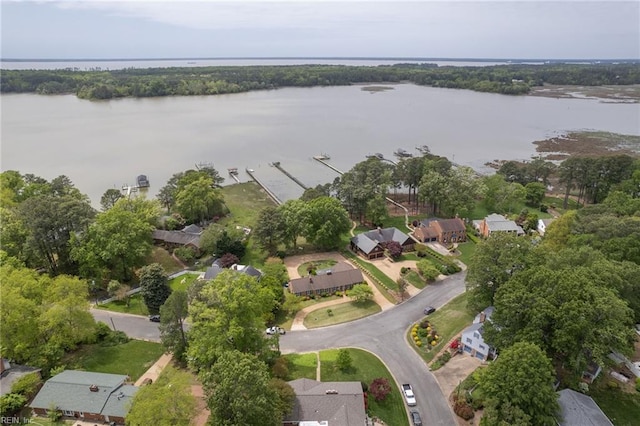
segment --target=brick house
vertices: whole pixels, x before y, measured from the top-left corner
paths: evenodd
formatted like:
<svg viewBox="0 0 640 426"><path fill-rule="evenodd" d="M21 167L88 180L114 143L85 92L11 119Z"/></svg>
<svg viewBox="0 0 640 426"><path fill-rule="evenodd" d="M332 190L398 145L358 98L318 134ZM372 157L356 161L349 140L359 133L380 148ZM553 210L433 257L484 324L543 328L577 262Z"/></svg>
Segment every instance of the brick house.
<svg viewBox="0 0 640 426"><path fill-rule="evenodd" d="M347 291L357 284L363 283L364 279L361 271L344 262L338 262L331 270L319 271L317 275L310 275L305 277L294 279L289 282L289 291L294 294L300 296L308 296L325 293L333 293L337 291Z"/></svg>
<svg viewBox="0 0 640 426"><path fill-rule="evenodd" d="M493 213L481 220L474 220L473 222L474 226L481 236L487 237L494 232L501 232L514 233L520 236L525 234L524 230L518 225L514 221L506 219L504 216Z"/></svg>
<svg viewBox="0 0 640 426"><path fill-rule="evenodd" d="M158 230L153 231L152 236L155 244L163 246L166 248L171 250L176 248L185 247L192 248L198 257L201 253L200 239L203 232L203 229L196 225L190 225L180 230L176 231Z"/></svg>
<svg viewBox="0 0 640 426"><path fill-rule="evenodd" d="M100 422L124 424L126 416L138 387L127 384L128 376L122 375L70 370L66 370L46 381L30 405L36 415L46 416L51 407L55 407L64 417L93 422Z"/></svg>
<svg viewBox="0 0 640 426"><path fill-rule="evenodd" d="M402 252L414 251L415 241L410 237L393 226L392 228L377 229L356 235L351 240L350 244L351 250L364 257L370 260L373 259L384 257L384 244L393 241L399 243L402 248Z"/></svg>
<svg viewBox="0 0 640 426"><path fill-rule="evenodd" d="M418 224L412 235L421 242L438 242L445 244L463 242L467 241L466 231L466 227L461 218L443 219L432 218L430 219L425 219Z"/></svg>

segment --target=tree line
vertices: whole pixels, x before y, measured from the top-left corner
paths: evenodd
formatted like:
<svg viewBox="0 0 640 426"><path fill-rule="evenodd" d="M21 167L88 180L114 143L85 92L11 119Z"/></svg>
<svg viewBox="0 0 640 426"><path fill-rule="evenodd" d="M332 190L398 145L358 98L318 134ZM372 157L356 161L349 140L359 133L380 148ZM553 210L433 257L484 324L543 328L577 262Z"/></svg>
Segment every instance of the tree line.
<svg viewBox="0 0 640 426"><path fill-rule="evenodd" d="M0 93L74 94L83 99L108 99L126 97L189 96L224 94L289 87L336 86L360 83L384 82L388 83L407 82L434 87L467 89L477 91L516 95L527 94L532 87L546 84L583 85L591 86L640 84L640 66L636 64L560 64L528 65L522 64L470 67L437 66L433 64L405 64L370 66L315 65L273 66L242 66L171 68L135 68L107 71L37 70L4 70L0 78Z"/></svg>

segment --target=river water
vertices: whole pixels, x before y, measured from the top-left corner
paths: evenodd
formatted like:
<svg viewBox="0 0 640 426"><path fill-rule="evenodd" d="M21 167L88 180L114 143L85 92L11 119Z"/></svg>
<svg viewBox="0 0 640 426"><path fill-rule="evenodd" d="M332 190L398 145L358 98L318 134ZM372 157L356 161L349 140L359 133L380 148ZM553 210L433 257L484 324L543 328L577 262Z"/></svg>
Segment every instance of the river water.
<svg viewBox="0 0 640 426"><path fill-rule="evenodd" d="M136 175L147 174L151 183L150 195L154 195L174 173L195 167L196 163L210 163L226 177L226 183L234 183L227 175L227 168L238 167L241 181L249 180L244 171L248 167L283 200L298 197L303 189L268 164L275 161L308 186L329 182L339 175L311 158L322 153L330 154L332 165L345 172L368 154L379 152L394 160L393 152L400 147L417 155L416 146L428 145L432 152L482 171L484 162L496 159L528 159L535 155L534 141L576 130L595 130L640 135L640 104L601 103L596 100L513 96L398 84L391 90L372 93L362 90L362 86L303 88L292 88L236 94L198 97L172 97L99 101L81 100L72 95L45 96L32 94L1 95L1 168L39 175L49 180L61 174L69 176L78 188L89 196L96 207L105 190L135 183Z"/></svg>

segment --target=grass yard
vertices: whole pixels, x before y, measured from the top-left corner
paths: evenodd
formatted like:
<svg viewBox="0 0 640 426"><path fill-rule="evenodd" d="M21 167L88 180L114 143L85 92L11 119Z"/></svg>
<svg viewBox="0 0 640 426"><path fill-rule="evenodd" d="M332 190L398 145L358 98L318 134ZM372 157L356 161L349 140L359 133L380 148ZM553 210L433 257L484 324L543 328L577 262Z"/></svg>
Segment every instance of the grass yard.
<svg viewBox="0 0 640 426"><path fill-rule="evenodd" d="M198 273L189 273L174 278L169 280L169 284L170 288L174 291L179 290L186 291L189 286L197 279L200 274Z"/></svg>
<svg viewBox="0 0 640 426"><path fill-rule="evenodd" d="M95 309L100 309L124 313L147 316L149 313L142 297L139 293L132 295L129 299L129 306L126 305L125 301L113 301L105 304L97 305Z"/></svg>
<svg viewBox="0 0 640 426"><path fill-rule="evenodd" d="M302 378L306 378L316 380L317 376L317 353L307 353L305 354L290 354L284 355L288 362L289 375L288 380L292 380Z"/></svg>
<svg viewBox="0 0 640 426"><path fill-rule="evenodd" d="M337 369L334 364L339 350L328 350L320 352L321 368L321 381L360 381L369 384L376 378L387 378L392 387L392 391L383 402L376 402L371 396L369 399L369 405L370 415L378 417L385 421L389 425L404 425L408 424L407 416L403 398L391 374L380 360L374 355L368 352L358 349L348 348L352 361L353 368L347 372L343 372Z"/></svg>
<svg viewBox="0 0 640 426"><path fill-rule="evenodd" d="M251 181L239 184L234 184L222 187L221 191L226 205L231 213L226 217L221 219L219 223L223 225L235 227L235 225L252 228L257 220L259 211L266 207L274 207L275 205L265 192L255 183Z"/></svg>
<svg viewBox="0 0 640 426"><path fill-rule="evenodd" d="M381 307L373 301L367 301L363 303L348 302L341 304L332 306L326 309L320 309L310 312L305 318L303 323L305 327L310 329L352 321L361 318L374 314L381 311ZM327 309L332 311L330 316Z"/></svg>
<svg viewBox="0 0 640 426"><path fill-rule="evenodd" d="M596 385L591 386L590 395L615 426L632 426L637 425L640 418L640 393L627 393L617 389L609 389L605 386L609 378L601 378Z"/></svg>
<svg viewBox="0 0 640 426"><path fill-rule="evenodd" d="M397 283L385 274L378 269L375 265L362 259L349 250L345 250L340 252L348 259L353 261L369 272L373 276L383 283L388 289L394 290L398 290ZM395 304L395 299L391 298L390 301ZM387 292L384 290L383 294Z"/></svg>
<svg viewBox="0 0 640 426"><path fill-rule="evenodd" d="M425 346L418 348L414 343L410 336L410 330L407 336L413 347L426 362L430 362L449 341L466 327L472 323L474 315L467 310L467 293L463 293L455 298L432 314L428 318L437 331L437 333L441 338L438 344L428 351Z"/></svg>
<svg viewBox="0 0 640 426"><path fill-rule="evenodd" d="M309 274L308 269L309 266L313 266L316 271L319 270L328 269L334 266L338 262L330 259L321 259L321 260L303 263L298 266L297 270L300 277L304 277Z"/></svg>
<svg viewBox="0 0 640 426"><path fill-rule="evenodd" d="M287 330L290 330L295 316L297 311L291 314L289 314L283 310L279 310L276 315L275 322L274 323ZM304 301L300 302L298 311L315 304L338 299L342 298L342 296L330 295L332 296L323 297L316 299L311 299Z"/></svg>
<svg viewBox="0 0 640 426"><path fill-rule="evenodd" d="M73 352L69 354L62 360L67 369L83 370L96 372L129 375L133 381L137 380L164 352L162 344L137 340L132 340L126 343L113 346L102 346L98 344L90 345L85 345Z"/></svg>
<svg viewBox="0 0 640 426"><path fill-rule="evenodd" d="M420 289L424 288L427 284L425 280L422 278L420 276L417 272L412 270L404 275L404 278L413 286Z"/></svg>
<svg viewBox="0 0 640 426"><path fill-rule="evenodd" d="M161 247L153 247L151 255L145 260L145 264L150 265L148 264L157 263L163 267L167 274L171 274L183 270L182 266L174 259L168 251Z"/></svg>
<svg viewBox="0 0 640 426"><path fill-rule="evenodd" d="M463 263L468 266L471 258L476 248L476 244L471 241L466 241L468 242L458 244L458 250L461 254L456 258Z"/></svg>

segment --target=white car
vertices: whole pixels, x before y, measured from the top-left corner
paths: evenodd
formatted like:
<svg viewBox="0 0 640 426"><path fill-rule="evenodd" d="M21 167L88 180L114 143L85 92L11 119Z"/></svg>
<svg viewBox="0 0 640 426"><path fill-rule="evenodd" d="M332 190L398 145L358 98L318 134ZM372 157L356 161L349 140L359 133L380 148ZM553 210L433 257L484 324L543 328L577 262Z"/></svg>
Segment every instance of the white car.
<svg viewBox="0 0 640 426"><path fill-rule="evenodd" d="M282 335L286 333L286 330L282 328L277 326L273 326L266 329L266 334L269 335L281 334Z"/></svg>

